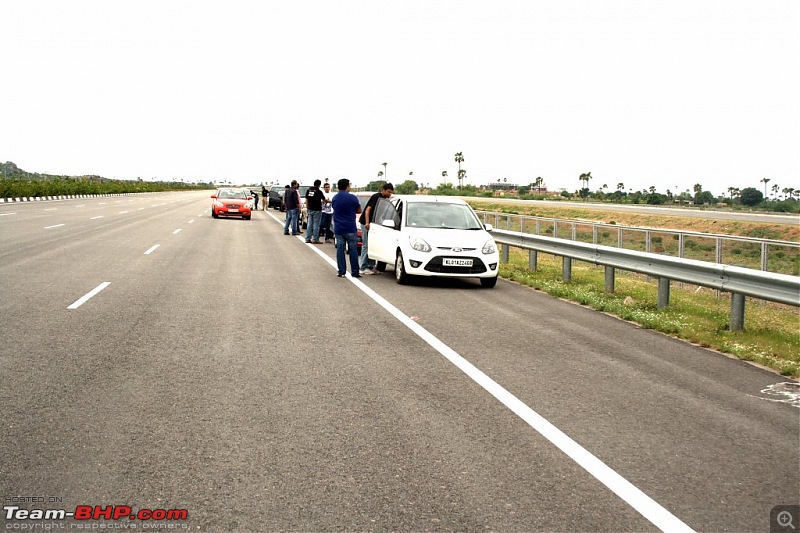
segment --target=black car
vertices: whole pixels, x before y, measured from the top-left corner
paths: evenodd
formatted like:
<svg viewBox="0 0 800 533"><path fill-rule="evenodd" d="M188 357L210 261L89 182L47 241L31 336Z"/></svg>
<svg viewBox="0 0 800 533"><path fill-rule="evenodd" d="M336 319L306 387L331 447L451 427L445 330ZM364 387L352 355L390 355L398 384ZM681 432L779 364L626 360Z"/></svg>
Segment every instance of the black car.
<svg viewBox="0 0 800 533"><path fill-rule="evenodd" d="M279 187L274 187L269 190L268 201L267 207L277 209L281 211L285 211L283 199L285 188Z"/></svg>

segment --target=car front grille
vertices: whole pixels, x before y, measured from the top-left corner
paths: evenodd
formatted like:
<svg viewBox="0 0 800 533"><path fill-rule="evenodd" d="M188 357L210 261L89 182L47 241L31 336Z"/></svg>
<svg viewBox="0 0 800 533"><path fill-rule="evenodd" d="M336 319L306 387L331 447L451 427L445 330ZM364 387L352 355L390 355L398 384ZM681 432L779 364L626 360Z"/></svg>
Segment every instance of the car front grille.
<svg viewBox="0 0 800 533"><path fill-rule="evenodd" d="M487 270L483 261L476 257L452 256L438 256L428 262L424 270L435 273L462 274L478 274L486 272ZM443 266L443 259L446 257L456 259L473 259L473 267L453 266Z"/></svg>

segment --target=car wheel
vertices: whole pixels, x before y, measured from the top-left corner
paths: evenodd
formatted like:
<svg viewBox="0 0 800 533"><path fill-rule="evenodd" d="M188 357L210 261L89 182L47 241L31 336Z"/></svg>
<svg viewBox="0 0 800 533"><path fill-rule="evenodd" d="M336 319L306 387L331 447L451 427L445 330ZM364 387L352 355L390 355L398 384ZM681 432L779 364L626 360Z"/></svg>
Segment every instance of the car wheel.
<svg viewBox="0 0 800 533"><path fill-rule="evenodd" d="M381 261L377 261L376 264L376 270L380 272L385 272L386 268L386 263Z"/></svg>
<svg viewBox="0 0 800 533"><path fill-rule="evenodd" d="M246 220L251 220L251 216L244 216L243 219Z"/></svg>
<svg viewBox="0 0 800 533"><path fill-rule="evenodd" d="M487 278L480 278L480 280L482 287L487 288L492 288L496 285L498 278L496 275L495 277Z"/></svg>
<svg viewBox="0 0 800 533"><path fill-rule="evenodd" d="M395 277L398 284L407 284L410 276L405 272L403 259L402 252L398 251L397 254L395 264Z"/></svg>
<svg viewBox="0 0 800 533"><path fill-rule="evenodd" d="M212 208L211 212L212 218L216 219L218 216L215 210Z"/></svg>

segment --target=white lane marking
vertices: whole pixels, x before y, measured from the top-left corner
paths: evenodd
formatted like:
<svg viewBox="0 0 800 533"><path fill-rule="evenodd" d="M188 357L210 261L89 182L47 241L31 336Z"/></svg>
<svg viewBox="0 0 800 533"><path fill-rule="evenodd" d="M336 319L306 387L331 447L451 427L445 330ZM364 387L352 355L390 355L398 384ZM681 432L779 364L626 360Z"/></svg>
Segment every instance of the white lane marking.
<svg viewBox="0 0 800 533"><path fill-rule="evenodd" d="M367 286L362 281L347 274L347 278L358 288L473 380L584 469L638 512L655 526L663 531L676 532L692 532L691 528L580 445L444 343ZM315 246L309 245L315 252L332 266L338 270L336 262Z"/></svg>
<svg viewBox="0 0 800 533"><path fill-rule="evenodd" d="M191 224L195 221L192 219L193 220L189 220L188 223Z"/></svg>
<svg viewBox="0 0 800 533"><path fill-rule="evenodd" d="M5 216L14 215L18 214L15 212L11 212L13 213L4 213L0 214L0 216Z"/></svg>
<svg viewBox="0 0 800 533"><path fill-rule="evenodd" d="M749 396L763 400L778 403L786 403L792 406L800 408L800 383L792 382L781 382L769 386L761 390L760 393L774 398L767 398L758 396L750 395Z"/></svg>
<svg viewBox="0 0 800 533"><path fill-rule="evenodd" d="M69 306L68 305L67 309L76 309L78 308L91 298L104 289L111 283L109 282L102 282L101 284Z"/></svg>
<svg viewBox="0 0 800 533"><path fill-rule="evenodd" d="M55 228L66 225L62 223L63 224L58 224L44 227L44 229L50 229Z"/></svg>
<svg viewBox="0 0 800 533"><path fill-rule="evenodd" d="M144 207L142 207L137 210L143 210L147 208Z"/></svg>
<svg viewBox="0 0 800 533"><path fill-rule="evenodd" d="M45 211L53 211L58 209L54 207L52 208L47 208L43 210Z"/></svg>
<svg viewBox="0 0 800 533"><path fill-rule="evenodd" d="M93 220L103 218L102 214L101 216L99 216L91 217L90 220Z"/></svg>
<svg viewBox="0 0 800 533"><path fill-rule="evenodd" d="M145 250L144 255L149 255L153 252L158 248L160 247L160 244L157 244L153 246L146 251Z"/></svg>
<svg viewBox="0 0 800 533"><path fill-rule="evenodd" d="M181 229L180 228L176 229L173 233L173 235L175 235L181 232Z"/></svg>
<svg viewBox="0 0 800 533"><path fill-rule="evenodd" d="M75 206L76 208L85 207L86 204L80 204L82 205L77 205Z"/></svg>

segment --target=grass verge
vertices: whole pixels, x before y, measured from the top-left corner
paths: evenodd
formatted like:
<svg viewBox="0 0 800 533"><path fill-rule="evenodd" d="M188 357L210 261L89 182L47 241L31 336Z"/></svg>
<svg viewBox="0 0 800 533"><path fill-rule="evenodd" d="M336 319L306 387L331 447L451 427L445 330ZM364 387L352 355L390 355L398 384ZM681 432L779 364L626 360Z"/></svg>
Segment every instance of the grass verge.
<svg viewBox="0 0 800 533"><path fill-rule="evenodd" d="M783 375L795 378L800 378L800 309L747 298L744 332L729 332L730 295L709 289L672 283L669 306L662 310L657 310L657 284L640 275L617 272L614 294L604 293L604 268L573 261L571 282L566 283L561 280L561 259L544 254L539 254L536 272L528 270L528 252L512 248L509 255L509 263L500 265L500 276L555 296L576 302L638 324L644 327L771 368Z"/></svg>

